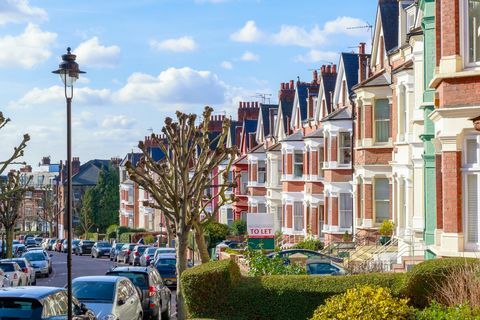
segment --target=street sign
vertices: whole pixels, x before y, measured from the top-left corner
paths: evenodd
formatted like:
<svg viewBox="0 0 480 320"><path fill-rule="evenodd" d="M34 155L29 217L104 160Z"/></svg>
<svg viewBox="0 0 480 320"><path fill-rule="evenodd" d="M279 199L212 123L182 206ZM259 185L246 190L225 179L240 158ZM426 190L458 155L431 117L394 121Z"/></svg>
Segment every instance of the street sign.
<svg viewBox="0 0 480 320"><path fill-rule="evenodd" d="M247 222L248 242L248 246L254 249L258 249L260 248L268 250L274 250L274 221L273 214L267 213L247 213Z"/></svg>

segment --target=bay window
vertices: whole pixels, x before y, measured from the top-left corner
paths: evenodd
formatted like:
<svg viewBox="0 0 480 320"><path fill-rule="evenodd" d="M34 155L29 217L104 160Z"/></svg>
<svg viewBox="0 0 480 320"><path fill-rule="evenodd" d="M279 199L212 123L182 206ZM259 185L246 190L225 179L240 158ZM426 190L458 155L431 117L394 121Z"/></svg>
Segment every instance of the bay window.
<svg viewBox="0 0 480 320"><path fill-rule="evenodd" d="M465 179L463 179L465 194L464 212L465 216L464 224L465 224L464 230L466 231L466 246L471 250L478 250L480 247L480 209L479 205L480 201L480 135L467 137L465 145L465 150L463 171L466 173Z"/></svg>
<svg viewBox="0 0 480 320"><path fill-rule="evenodd" d="M296 178L301 178L303 175L303 152L299 151L295 151L294 154L294 160L293 167L294 165L293 176Z"/></svg>
<svg viewBox="0 0 480 320"><path fill-rule="evenodd" d="M340 132L339 135L339 146L338 150L339 154L338 160L339 158L339 164L343 164L347 165L350 164L351 160L351 137L349 132Z"/></svg>
<svg viewBox="0 0 480 320"><path fill-rule="evenodd" d="M294 231L302 231L304 222L303 219L303 209L302 202L294 202Z"/></svg>
<svg viewBox="0 0 480 320"><path fill-rule="evenodd" d="M374 108L375 130L375 142L388 142L390 135L390 107L388 99L376 99Z"/></svg>
<svg viewBox="0 0 480 320"><path fill-rule="evenodd" d="M339 200L339 215L340 227L343 228L351 228L352 226L352 220L353 200L351 194L347 193L340 193Z"/></svg>
<svg viewBox="0 0 480 320"><path fill-rule="evenodd" d="M266 162L264 161L258 161L257 171L257 175L258 183L265 183L266 181Z"/></svg>
<svg viewBox="0 0 480 320"><path fill-rule="evenodd" d="M374 195L375 193L375 222L380 223L384 221L390 219L390 186L388 178L375 178L375 185L374 183L375 190Z"/></svg>

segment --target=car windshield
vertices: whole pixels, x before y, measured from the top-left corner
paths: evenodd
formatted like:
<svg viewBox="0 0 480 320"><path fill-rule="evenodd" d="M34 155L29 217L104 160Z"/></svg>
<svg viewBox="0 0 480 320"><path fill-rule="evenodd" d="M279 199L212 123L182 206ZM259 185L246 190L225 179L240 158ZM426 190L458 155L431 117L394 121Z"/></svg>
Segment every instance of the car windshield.
<svg viewBox="0 0 480 320"><path fill-rule="evenodd" d="M76 244L75 245L79 243L81 241L79 240L74 240L73 239L72 244Z"/></svg>
<svg viewBox="0 0 480 320"><path fill-rule="evenodd" d="M130 244L128 247L129 250L133 250L136 245L137 244Z"/></svg>
<svg viewBox="0 0 480 320"><path fill-rule="evenodd" d="M106 242L98 242L97 245L97 247L111 247L110 243Z"/></svg>
<svg viewBox="0 0 480 320"><path fill-rule="evenodd" d="M148 247L147 254L152 255L154 254L157 249L153 247L149 248Z"/></svg>
<svg viewBox="0 0 480 320"><path fill-rule="evenodd" d="M46 259L45 255L41 252L29 252L25 254L24 257L30 261L42 261L46 260Z"/></svg>
<svg viewBox="0 0 480 320"><path fill-rule="evenodd" d="M176 253L174 248L168 249L163 248L161 249L157 249L157 254L173 253Z"/></svg>
<svg viewBox="0 0 480 320"><path fill-rule="evenodd" d="M109 272L108 275L119 276L127 277L127 278L131 280L133 284L143 290L146 290L148 287L148 274L146 273L132 272L112 271L114 272Z"/></svg>
<svg viewBox="0 0 480 320"><path fill-rule="evenodd" d="M175 259L171 258L173 259L158 259L156 263L156 266L165 266L170 265L175 266L176 264L176 259Z"/></svg>
<svg viewBox="0 0 480 320"><path fill-rule="evenodd" d="M114 295L115 289L115 282L87 281L75 281L72 286L73 294L78 300L82 301L102 301L113 302Z"/></svg>
<svg viewBox="0 0 480 320"><path fill-rule="evenodd" d="M120 250L123 246L125 244L121 243L117 243L115 246L115 249Z"/></svg>
<svg viewBox="0 0 480 320"><path fill-rule="evenodd" d="M92 241L83 241L83 245L92 245L95 243Z"/></svg>
<svg viewBox="0 0 480 320"><path fill-rule="evenodd" d="M36 242L34 239L30 238L26 240L26 243L29 244L35 244Z"/></svg>
<svg viewBox="0 0 480 320"><path fill-rule="evenodd" d="M15 262L22 268L25 268L26 266L25 260L21 260L22 259L18 260L12 260Z"/></svg>
<svg viewBox="0 0 480 320"><path fill-rule="evenodd" d="M14 272L15 270L14 265L11 263L0 263L0 269L1 269L5 272Z"/></svg>
<svg viewBox="0 0 480 320"><path fill-rule="evenodd" d="M148 247L137 247L137 250L140 254L144 252L147 248Z"/></svg>
<svg viewBox="0 0 480 320"><path fill-rule="evenodd" d="M2 297L0 300L0 319L40 319L42 311L42 306L39 301L35 300L18 298L8 298Z"/></svg>

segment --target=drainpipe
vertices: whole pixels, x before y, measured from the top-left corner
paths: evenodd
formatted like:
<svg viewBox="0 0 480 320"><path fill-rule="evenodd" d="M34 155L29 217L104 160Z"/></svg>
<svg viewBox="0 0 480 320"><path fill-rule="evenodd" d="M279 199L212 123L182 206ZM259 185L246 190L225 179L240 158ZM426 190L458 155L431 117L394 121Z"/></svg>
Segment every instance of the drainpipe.
<svg viewBox="0 0 480 320"><path fill-rule="evenodd" d="M352 177L353 180L354 163L355 163L354 145L356 140L355 137L355 127L354 123L356 119L356 111L355 113L356 106L356 102L355 104L356 98L356 93L352 92L350 95L350 100L352 107L352 131L351 152L351 157ZM352 209L352 240L354 240L354 214ZM353 184L352 187L353 189Z"/></svg>

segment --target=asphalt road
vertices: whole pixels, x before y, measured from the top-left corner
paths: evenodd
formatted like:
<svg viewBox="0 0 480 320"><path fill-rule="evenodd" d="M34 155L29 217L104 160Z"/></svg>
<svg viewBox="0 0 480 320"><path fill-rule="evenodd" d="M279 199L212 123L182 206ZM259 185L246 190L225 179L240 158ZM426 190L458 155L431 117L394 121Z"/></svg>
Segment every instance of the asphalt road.
<svg viewBox="0 0 480 320"><path fill-rule="evenodd" d="M94 259L89 255L80 256L72 255L72 279L83 276L100 275L104 275L109 269L118 264L110 261L109 258L105 257ZM51 275L47 278L37 278L37 285L42 286L65 287L67 283L67 253L50 252L52 255L53 270ZM175 308L175 292L172 290L172 302L171 309L173 314ZM171 319L176 319L174 314Z"/></svg>

